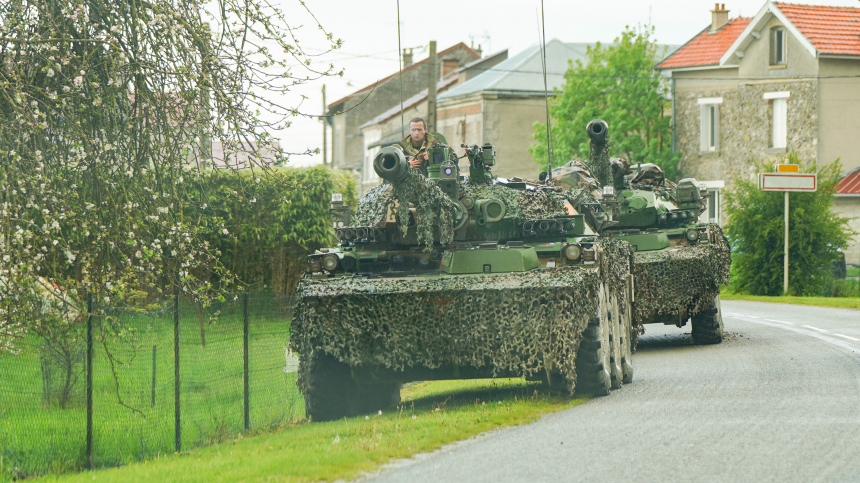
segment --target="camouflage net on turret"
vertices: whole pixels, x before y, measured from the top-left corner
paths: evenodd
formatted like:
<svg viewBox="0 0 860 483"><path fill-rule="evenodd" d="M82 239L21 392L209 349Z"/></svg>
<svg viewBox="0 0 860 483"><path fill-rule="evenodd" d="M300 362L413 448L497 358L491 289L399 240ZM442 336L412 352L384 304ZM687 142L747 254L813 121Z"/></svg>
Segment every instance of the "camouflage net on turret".
<svg viewBox="0 0 860 483"><path fill-rule="evenodd" d="M305 362L316 351L321 351L350 366L370 369L379 368L408 372L409 368L469 368L486 369L488 373L535 377L547 372L564 376L571 392L576 384L575 359L583 331L598 312L598 293L602 280L614 287L625 282L631 250L624 242L605 242L604 272L573 267L485 276L477 275L425 278L341 278L316 281L305 279L299 285L297 303L291 329L291 348ZM304 392L307 376L300 370L298 385Z"/></svg>
<svg viewBox="0 0 860 483"><path fill-rule="evenodd" d="M635 300L634 320L640 323L660 314L694 314L706 309L719 293L719 285L727 284L729 280L729 269L731 261L729 244L718 225L710 224L709 229L713 234L715 242L711 244L635 253L634 260Z"/></svg>

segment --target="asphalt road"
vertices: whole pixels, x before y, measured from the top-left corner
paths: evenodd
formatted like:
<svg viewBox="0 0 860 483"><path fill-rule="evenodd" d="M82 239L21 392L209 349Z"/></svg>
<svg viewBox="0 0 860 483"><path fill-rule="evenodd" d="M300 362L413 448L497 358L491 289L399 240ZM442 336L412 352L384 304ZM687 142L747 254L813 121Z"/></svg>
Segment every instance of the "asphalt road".
<svg viewBox="0 0 860 483"><path fill-rule="evenodd" d="M777 481L860 482L860 310L837 309L723 300L722 306L726 337L722 345L693 346L688 327L648 325L635 357L635 381L605 398L597 398L572 409L550 415L531 425L503 429L399 462L371 478L373 482L456 481L485 482L510 481Z"/></svg>

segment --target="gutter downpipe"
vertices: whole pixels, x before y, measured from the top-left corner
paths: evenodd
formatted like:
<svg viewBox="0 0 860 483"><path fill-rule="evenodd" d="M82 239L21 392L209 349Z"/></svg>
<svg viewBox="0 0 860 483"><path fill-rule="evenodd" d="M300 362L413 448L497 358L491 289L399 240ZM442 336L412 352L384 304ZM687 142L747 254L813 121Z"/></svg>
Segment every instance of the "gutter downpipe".
<svg viewBox="0 0 860 483"><path fill-rule="evenodd" d="M675 80L673 75L671 78L671 94L672 102L671 110L672 120L672 153L676 152L676 114L675 107L676 103L675 98Z"/></svg>

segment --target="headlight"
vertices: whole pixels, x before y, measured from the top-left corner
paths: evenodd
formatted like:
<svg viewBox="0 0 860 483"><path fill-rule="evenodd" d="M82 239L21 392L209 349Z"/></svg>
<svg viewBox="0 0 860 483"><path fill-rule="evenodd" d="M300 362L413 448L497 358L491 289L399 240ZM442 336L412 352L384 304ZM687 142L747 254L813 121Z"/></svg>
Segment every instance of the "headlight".
<svg viewBox="0 0 860 483"><path fill-rule="evenodd" d="M659 220L662 222L664 222L667 220L667 216L666 213L661 213L659 216Z"/></svg>
<svg viewBox="0 0 860 483"><path fill-rule="evenodd" d="M580 258L582 254L582 251L580 246L576 244L567 244L564 249L563 252L566 258L572 261L574 261Z"/></svg>
<svg viewBox="0 0 860 483"><path fill-rule="evenodd" d="M327 254L323 259L323 266L327 271L331 272L337 269L339 263L339 259L337 255L333 254Z"/></svg>
<svg viewBox="0 0 860 483"><path fill-rule="evenodd" d="M669 218L674 221L675 219L676 221L678 217L677 213L673 212L669 214Z"/></svg>
<svg viewBox="0 0 860 483"><path fill-rule="evenodd" d="M697 229L693 228L691 228L686 231L685 235L688 240L692 242L696 241L699 237L699 233Z"/></svg>

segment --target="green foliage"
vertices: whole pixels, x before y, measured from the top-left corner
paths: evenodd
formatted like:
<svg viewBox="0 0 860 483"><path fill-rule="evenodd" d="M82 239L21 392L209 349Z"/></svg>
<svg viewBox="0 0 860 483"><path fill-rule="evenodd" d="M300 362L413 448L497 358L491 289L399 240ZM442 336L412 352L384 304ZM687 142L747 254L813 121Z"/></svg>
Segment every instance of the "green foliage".
<svg viewBox="0 0 860 483"><path fill-rule="evenodd" d="M604 46L599 43L593 48L588 48L588 66L578 61L567 70L563 87L550 102L552 125L553 166L559 166L574 158L589 159L589 139L585 130L587 123L593 119L601 118L608 123L611 141L609 146L610 156L625 158L632 163L648 162L660 165L670 180L681 177L676 165L681 153L672 153L671 132L671 118L665 115L670 106L667 85L651 68L666 54L655 43L652 26L645 26L637 30L627 26L612 45ZM547 163L546 124L535 122L533 138L538 142L529 148L536 161L544 171Z"/></svg>
<svg viewBox="0 0 860 483"><path fill-rule="evenodd" d="M781 295L783 290L784 240L784 192L761 191L755 179L739 179L734 190L726 192L725 201L729 221L726 227L733 249L731 291L753 295ZM831 212L832 198L840 178L841 166L838 160L826 165L802 162L793 151L784 162L801 165L803 172L818 174L818 191L811 193L791 193L789 204L789 293L793 295L823 295L833 278L832 267L838 248L845 248L852 233L847 226L848 219ZM775 172L775 164L757 161L754 172Z"/></svg>
<svg viewBox="0 0 860 483"><path fill-rule="evenodd" d="M317 54L306 55L295 36L297 24L312 22L320 29L302 33L332 50L341 46L315 19L300 0L295 3L306 18L300 19L267 2L244 0L220 2L214 14L198 0L156 0L138 3L79 0L0 0L0 167L0 351L14 351L13 340L33 329L34 319L28 315L45 303L40 281L57 286L82 308L84 295L91 292L101 304L141 308L155 291L177 289L206 305L222 297L236 286L236 276L207 242L221 236L231 222L206 206L237 206L250 203L243 190L199 189L220 199L200 202L194 187L209 178L204 168L211 165L210 142L220 142L226 151L256 168L260 179L269 176L268 164L285 161L288 155L275 146L272 131L285 128L298 113L290 95L295 86L336 73L334 67L312 63Z"/></svg>
<svg viewBox="0 0 860 483"><path fill-rule="evenodd" d="M206 172L199 183L192 183L189 189L195 189L194 204L207 207L200 211L198 223L206 223L207 214L226 220L225 227L227 234L215 232L208 241L223 265L238 277L239 282L232 290L260 290L264 288L283 294L290 292L298 281L303 267L304 257L315 248L337 244L329 211L331 193L340 192L345 203L355 206L356 190L356 179L346 171L315 166L308 168L279 167L270 169L264 178L255 170ZM230 194L241 191L245 202L231 201Z"/></svg>

